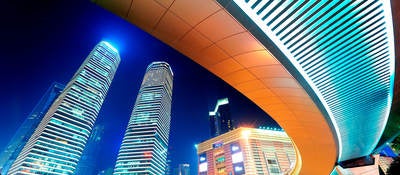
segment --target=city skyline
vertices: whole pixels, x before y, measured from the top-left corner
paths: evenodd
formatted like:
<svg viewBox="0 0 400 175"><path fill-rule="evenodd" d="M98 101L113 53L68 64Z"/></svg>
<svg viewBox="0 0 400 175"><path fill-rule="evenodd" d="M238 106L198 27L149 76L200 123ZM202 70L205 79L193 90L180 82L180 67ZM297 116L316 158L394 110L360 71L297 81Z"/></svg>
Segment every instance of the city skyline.
<svg viewBox="0 0 400 175"><path fill-rule="evenodd" d="M212 104L211 106L210 104L210 108L213 108ZM87 151L86 148L85 151ZM205 110L204 112L206 112ZM196 141L196 143L197 143L197 142ZM83 167L82 166L82 168L83 168Z"/></svg>
<svg viewBox="0 0 400 175"><path fill-rule="evenodd" d="M2 92L1 111L6 117L1 118L0 126L5 130L1 133L0 148L4 148L11 137L51 82L56 81L66 83L70 77L93 46L101 40L107 40L119 49L122 61L98 118L99 124L104 124L105 128L101 149L104 154L100 155L98 165L99 169L108 169L114 166L118 152L134 100L146 67L150 62L162 59L170 63L174 70L176 87L174 86L170 143L170 150L172 158L172 167L176 167L180 163L189 163L194 165L197 161L194 147L193 145L209 138L209 132L208 111L214 109L215 101L220 98L229 97L232 108L232 117L238 125L256 126L265 125L278 126L268 115L246 98L224 82L181 54L133 26L97 6L85 1L73 5L64 0L50 3L30 3L19 6L18 3L4 6L14 17L5 19L9 25L0 29L7 43L1 47L5 60L6 69L0 70L2 74L13 75L4 77L7 83L0 87ZM35 23L24 23L24 17L28 14L35 18ZM197 172L197 166L191 166L191 172ZM19 7L23 7L22 13L15 13ZM30 47L19 48L21 42ZM65 16L69 16L60 23L59 19ZM20 64L22 59L26 64ZM132 29L133 32L125 29ZM35 10L40 7L40 11ZM25 87L30 87L29 91Z"/></svg>
<svg viewBox="0 0 400 175"><path fill-rule="evenodd" d="M99 104L92 105L99 112L97 124L104 126L103 139L97 144L102 153L96 163L96 171L109 172L115 161L133 102L129 97L136 96L146 65L154 61L165 61L171 64L176 74L176 92L172 96L171 123L168 150L169 168L185 162L194 165L193 145L209 138L207 131L211 128L206 111L212 111L216 100L227 97L232 101L232 118L237 126L247 125L251 127L263 126L275 128L280 127L267 115L269 114L284 128L296 146L296 156L302 157L294 166L294 171L304 174L327 174L333 171L358 171L349 169L356 164L360 166L369 165L379 138L383 144L387 144L387 136L381 137L385 124L387 132L396 122L386 126L391 107L393 94L394 78L394 35L398 38L398 20L392 20L390 1L307 1L301 2L199 0L193 1L178 0L161 2L157 0L141 1L131 1L130 7L122 1L111 2L94 0L90 2L8 2L0 7L5 26L1 29L0 35L5 41L1 46L3 67L0 105L2 116L0 126L4 129L0 136L0 148L8 142L26 118L44 91L45 86L56 80L66 84L72 74L95 43L106 39L124 53L124 68L118 71L116 81L112 87L102 110L97 109ZM69 140L64 138L65 132L54 132L48 128L41 133L50 117L46 115L35 132L40 143L31 138L21 154L28 155L29 160L22 165L35 172L52 171L71 173L79 157L78 152L71 151L63 155L41 143L45 137L55 138L54 145L68 145L77 141L80 146L85 145L86 134L83 140L78 136ZM61 117L68 120L81 113L82 109L75 109ZM72 164L58 165L64 161L54 159L73 155ZM54 124L74 125L78 122L49 120ZM123 18L117 18L92 4L97 4ZM79 101L90 101L77 93L79 97L71 98ZM147 32L147 34L126 22L127 21ZM23 157L19 156L15 164L21 163ZM196 172L197 166L191 166L192 172ZM41 157L44 161L39 162L35 159ZM397 50L400 43L395 40ZM244 168L238 167L238 173Z"/></svg>
<svg viewBox="0 0 400 175"><path fill-rule="evenodd" d="M269 114L282 126L297 146L298 155L302 161L296 161L295 170L305 174L329 174L335 170L341 173L342 162L358 162L355 158L364 160L364 165L368 165L373 151L381 136L387 123L392 103L395 74L395 61L396 57L395 48L398 48L398 20L393 20L391 12L396 12L396 3L384 0L374 1L272 1L262 0L252 1L198 0L189 2L184 0L165 1L151 0L144 2L131 0L129 7L126 1L109 2L94 0L95 3L126 20L179 51L222 79L243 94ZM379 170L375 169L370 173L377 174ZM369 167L360 165L363 170ZM313 149L321 147L325 149ZM354 171L347 169L343 171Z"/></svg>

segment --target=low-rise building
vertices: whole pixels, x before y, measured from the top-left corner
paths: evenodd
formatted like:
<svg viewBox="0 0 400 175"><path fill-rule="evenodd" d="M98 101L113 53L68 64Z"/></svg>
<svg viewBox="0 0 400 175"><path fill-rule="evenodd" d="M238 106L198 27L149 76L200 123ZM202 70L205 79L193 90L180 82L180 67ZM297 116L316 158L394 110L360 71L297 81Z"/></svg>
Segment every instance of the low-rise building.
<svg viewBox="0 0 400 175"><path fill-rule="evenodd" d="M296 158L295 150L289 137L284 131L248 128L241 127L234 130L208 140L199 144L197 149L198 157L198 175L238 175L249 174L254 175L258 174L267 175L290 174L289 173L295 164Z"/></svg>

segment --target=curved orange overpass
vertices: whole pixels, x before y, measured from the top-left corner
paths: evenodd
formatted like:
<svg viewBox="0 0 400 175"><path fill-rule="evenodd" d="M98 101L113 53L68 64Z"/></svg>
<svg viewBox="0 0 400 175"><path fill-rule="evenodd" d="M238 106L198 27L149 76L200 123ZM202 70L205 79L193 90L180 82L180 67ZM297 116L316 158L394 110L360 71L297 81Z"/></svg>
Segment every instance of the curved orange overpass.
<svg viewBox="0 0 400 175"><path fill-rule="evenodd" d="M317 175L330 174L334 167L338 156L337 143L329 125L322 113L310 96L299 83L286 69L257 39L219 4L213 0L121 0L117 1L103 0L97 0L96 3L118 15L174 48L219 77L246 96L278 122L285 130L292 139L297 147L299 153L294 174Z"/></svg>

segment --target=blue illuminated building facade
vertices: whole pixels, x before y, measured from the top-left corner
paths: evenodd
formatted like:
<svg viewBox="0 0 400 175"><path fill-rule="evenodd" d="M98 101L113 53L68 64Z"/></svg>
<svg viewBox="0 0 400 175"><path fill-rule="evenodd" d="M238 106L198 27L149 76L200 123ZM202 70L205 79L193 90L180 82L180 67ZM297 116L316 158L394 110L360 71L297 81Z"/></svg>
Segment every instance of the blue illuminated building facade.
<svg viewBox="0 0 400 175"><path fill-rule="evenodd" d="M110 85L120 62L119 52L107 42L103 41L96 45L59 96L52 104L46 113L38 126L12 165L8 173L13 174L73 174L76 168L97 117L98 113L107 94Z"/></svg>
<svg viewBox="0 0 400 175"><path fill-rule="evenodd" d="M28 118L24 121L20 127L16 132L7 146L2 152L0 158L0 170L1 168L0 174L6 174L13 163L35 130L55 99L60 95L64 88L64 85L54 82L42 97L33 110L28 116Z"/></svg>
<svg viewBox="0 0 400 175"><path fill-rule="evenodd" d="M222 134L227 132L233 130L233 122L232 122L228 98L224 98L218 100L216 105L214 111L210 111L209 113L210 129L211 137L215 137Z"/></svg>
<svg viewBox="0 0 400 175"><path fill-rule="evenodd" d="M95 174L99 171L96 165L97 165L99 160L97 158L100 152L100 146L103 134L104 134L104 126L102 125L96 125L93 129L91 134L87 142L86 147L85 147L74 174L77 175L83 175L88 174L86 175Z"/></svg>
<svg viewBox="0 0 400 175"><path fill-rule="evenodd" d="M172 175L190 175L190 164L180 164L179 164L177 169L176 167L174 174Z"/></svg>
<svg viewBox="0 0 400 175"><path fill-rule="evenodd" d="M173 73L168 63L164 62L153 62L148 66L138 94L136 100L119 152L114 171L114 175L125 174L136 174L159 175L165 173L167 165L167 156L171 116L171 107L173 83Z"/></svg>

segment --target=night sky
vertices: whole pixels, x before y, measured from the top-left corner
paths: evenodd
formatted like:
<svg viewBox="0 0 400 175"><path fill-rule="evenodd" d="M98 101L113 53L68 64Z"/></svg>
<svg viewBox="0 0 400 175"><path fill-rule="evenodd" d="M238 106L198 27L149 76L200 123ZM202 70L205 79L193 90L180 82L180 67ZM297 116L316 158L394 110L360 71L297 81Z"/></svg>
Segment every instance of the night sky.
<svg viewBox="0 0 400 175"><path fill-rule="evenodd" d="M192 174L197 172L197 159L194 145L209 138L208 111L213 109L218 98L229 97L234 125L255 126L278 126L264 112L235 90L215 76L183 55L134 26L115 15L87 1L75 0L54 1L50 0L34 1L20 1L14 2L10 1L0 2L0 19L1 23L0 32L1 83L0 90L0 150L5 147L17 129L34 107L44 93L54 81L66 84L70 79L94 46L102 40L108 41L118 49L122 60L99 115L96 124L101 124L106 127L101 146L101 151L97 169L113 168L122 139L147 65L154 61L167 61L175 72L172 106L170 141L169 145L172 163L172 167L176 167L178 163L190 163Z"/></svg>

